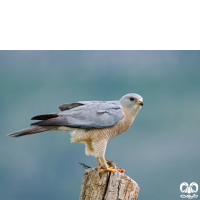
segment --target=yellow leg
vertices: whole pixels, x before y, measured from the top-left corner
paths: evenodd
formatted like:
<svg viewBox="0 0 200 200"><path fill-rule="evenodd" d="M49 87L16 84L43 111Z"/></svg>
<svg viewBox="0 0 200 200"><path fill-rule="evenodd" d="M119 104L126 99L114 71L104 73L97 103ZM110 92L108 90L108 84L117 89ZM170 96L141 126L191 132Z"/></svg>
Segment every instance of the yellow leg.
<svg viewBox="0 0 200 200"><path fill-rule="evenodd" d="M97 159L99 164L100 165L95 168L99 169L102 165L101 161L99 157L97 157Z"/></svg>
<svg viewBox="0 0 200 200"><path fill-rule="evenodd" d="M109 168L106 162L105 157L102 157L103 162L105 166L105 169L101 171L101 174L105 172L105 171L109 171L114 172L114 171L113 167L111 167Z"/></svg>

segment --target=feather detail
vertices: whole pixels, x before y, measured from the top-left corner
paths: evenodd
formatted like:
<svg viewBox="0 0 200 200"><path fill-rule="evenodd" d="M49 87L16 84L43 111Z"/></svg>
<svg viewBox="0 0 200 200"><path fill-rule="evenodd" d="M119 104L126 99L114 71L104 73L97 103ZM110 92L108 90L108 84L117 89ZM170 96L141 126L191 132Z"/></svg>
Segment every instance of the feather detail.
<svg viewBox="0 0 200 200"><path fill-rule="evenodd" d="M54 126L43 127L41 126L34 126L29 128L27 128L13 133L6 135L9 136L16 137L20 137L22 136L34 134L42 132L47 131L54 129L56 129L56 127Z"/></svg>

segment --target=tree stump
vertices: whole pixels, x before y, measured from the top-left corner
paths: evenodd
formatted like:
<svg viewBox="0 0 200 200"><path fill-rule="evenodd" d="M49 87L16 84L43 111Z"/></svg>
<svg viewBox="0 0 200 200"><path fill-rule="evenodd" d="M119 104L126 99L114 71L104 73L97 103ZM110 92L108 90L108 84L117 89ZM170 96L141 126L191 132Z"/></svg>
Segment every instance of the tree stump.
<svg viewBox="0 0 200 200"><path fill-rule="evenodd" d="M86 169L86 171L83 176L81 188L80 192L80 196L79 200L137 200L138 195L139 191L139 187L137 183L129 177L124 174L117 171L113 172L105 172L102 174L99 172L103 169L99 169L89 168L90 169Z"/></svg>

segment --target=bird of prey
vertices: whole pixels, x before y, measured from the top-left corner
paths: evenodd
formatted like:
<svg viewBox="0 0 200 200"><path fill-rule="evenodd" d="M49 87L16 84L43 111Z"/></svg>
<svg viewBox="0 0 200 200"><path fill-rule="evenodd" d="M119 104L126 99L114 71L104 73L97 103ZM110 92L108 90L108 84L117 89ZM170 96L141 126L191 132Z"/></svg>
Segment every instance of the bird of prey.
<svg viewBox="0 0 200 200"><path fill-rule="evenodd" d="M133 93L124 95L119 101L82 101L75 103L68 103L62 104L59 108L62 112L39 115L32 118L32 120L41 120L31 124L31 128L24 129L7 135L9 136L18 137L42 132L55 130L60 131L72 131L71 136L71 143L82 142L85 144L85 151L86 155L92 155L96 157L98 161L99 165L97 167L98 170L102 165L100 158L101 157L106 168L100 172L109 171L114 172L113 167L108 167L105 158L105 153L108 140L126 131L130 127L134 120L138 112L143 105L143 99L140 95Z"/></svg>

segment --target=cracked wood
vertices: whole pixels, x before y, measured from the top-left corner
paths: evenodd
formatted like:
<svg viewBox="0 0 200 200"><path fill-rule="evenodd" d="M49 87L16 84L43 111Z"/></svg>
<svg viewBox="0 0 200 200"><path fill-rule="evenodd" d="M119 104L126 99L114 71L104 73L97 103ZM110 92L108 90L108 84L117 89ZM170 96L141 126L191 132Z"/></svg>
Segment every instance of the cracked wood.
<svg viewBox="0 0 200 200"><path fill-rule="evenodd" d="M106 172L102 174L100 173L101 169L97 170L93 169L94 168L91 168L87 169L83 176L80 195L80 200L137 200L138 195L139 191L139 187L137 183L129 177L124 174L117 171L113 173L109 172Z"/></svg>

